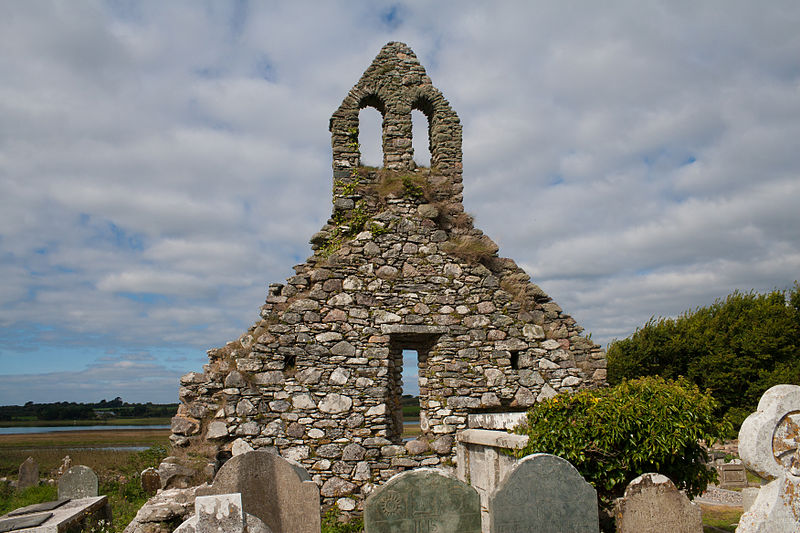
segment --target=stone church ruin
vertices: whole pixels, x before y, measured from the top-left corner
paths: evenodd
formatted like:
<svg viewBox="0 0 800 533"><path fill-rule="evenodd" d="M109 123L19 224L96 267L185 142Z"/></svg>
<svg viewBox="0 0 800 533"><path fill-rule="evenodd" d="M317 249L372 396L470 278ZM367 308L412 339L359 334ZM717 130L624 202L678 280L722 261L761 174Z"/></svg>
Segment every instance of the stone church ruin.
<svg viewBox="0 0 800 533"><path fill-rule="evenodd" d="M462 204L462 132L458 116L433 84L413 52L404 43L387 43L330 119L333 159L333 210L327 224L311 238L313 253L284 284L271 284L257 322L237 340L210 352L202 373L189 373L181 378L179 413L172 420L172 441L175 446L212 445L221 452L241 438L253 448L272 450L304 466L319 486L326 505L348 497L359 503L374 487L402 470L423 466L448 466L455 460L455 432L468 428L468 414L522 410L559 392L603 385L606 377L605 353L510 259L497 256L498 246L473 225ZM422 437L403 443L401 399L404 350L417 351ZM361 167L359 149L359 110L371 106L382 114L383 168ZM431 168L417 168L413 160L411 110L419 110L427 117Z"/></svg>

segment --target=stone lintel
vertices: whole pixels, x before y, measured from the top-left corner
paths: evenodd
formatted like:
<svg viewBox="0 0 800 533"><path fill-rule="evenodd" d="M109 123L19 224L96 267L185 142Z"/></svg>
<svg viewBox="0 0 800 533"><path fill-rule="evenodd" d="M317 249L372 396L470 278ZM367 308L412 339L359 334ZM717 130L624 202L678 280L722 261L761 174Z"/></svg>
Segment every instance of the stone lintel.
<svg viewBox="0 0 800 533"><path fill-rule="evenodd" d="M473 429L502 430L510 430L517 426L526 422L527 412L507 412L505 413L478 413L468 415L468 428Z"/></svg>
<svg viewBox="0 0 800 533"><path fill-rule="evenodd" d="M520 449L527 445L529 438L527 435L516 435L501 431L477 429L469 429L457 433L457 440L462 443L469 444L475 444L499 448Z"/></svg>
<svg viewBox="0 0 800 533"><path fill-rule="evenodd" d="M446 333L448 328L443 326L410 325L392 324L384 324L380 326L382 334L395 335L441 335Z"/></svg>

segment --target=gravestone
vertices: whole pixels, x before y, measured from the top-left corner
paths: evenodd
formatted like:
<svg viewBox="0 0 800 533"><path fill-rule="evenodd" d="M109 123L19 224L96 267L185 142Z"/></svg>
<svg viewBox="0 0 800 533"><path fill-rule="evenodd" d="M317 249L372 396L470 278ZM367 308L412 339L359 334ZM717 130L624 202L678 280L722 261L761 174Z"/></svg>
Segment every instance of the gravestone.
<svg viewBox="0 0 800 533"><path fill-rule="evenodd" d="M638 533L654 531L667 531L671 533L703 533L701 509L690 502L688 498L676 488L673 482L663 475L655 473L646 473L632 480L625 490L624 497L617 500L615 512L617 533Z"/></svg>
<svg viewBox="0 0 800 533"><path fill-rule="evenodd" d="M736 533L795 533L800 531L800 385L777 385L766 391L759 402L757 410L744 421L739 432L739 454L747 467L765 478L777 478L761 488L755 501L750 509L742 515Z"/></svg>
<svg viewBox="0 0 800 533"><path fill-rule="evenodd" d="M505 478L489 498L490 529L492 533L524 532L529 533L598 533L599 527L597 496L595 489L587 483L574 466L564 459L553 455L540 453L527 456L512 466Z"/></svg>
<svg viewBox="0 0 800 533"><path fill-rule="evenodd" d="M747 482L746 469L742 463L723 463L725 464L715 465L719 478L719 487L723 489L739 489L747 487Z"/></svg>
<svg viewBox="0 0 800 533"><path fill-rule="evenodd" d="M31 457L29 457L20 465L18 473L17 489L22 490L31 486L39 485L39 467L37 462Z"/></svg>
<svg viewBox="0 0 800 533"><path fill-rule="evenodd" d="M449 533L480 533L481 529L479 496L475 489L439 469L421 468L396 474L384 485L377 488L366 500L364 512L365 533L411 533L426 532Z"/></svg>
<svg viewBox="0 0 800 533"><path fill-rule="evenodd" d="M195 514L176 529L174 533L274 533L258 518L243 511L242 495L238 493L207 496L200 496L195 499Z"/></svg>
<svg viewBox="0 0 800 533"><path fill-rule="evenodd" d="M59 499L78 499L90 497L96 497L98 494L98 478L91 468L83 465L78 465L70 468L62 475L58 482L58 495Z"/></svg>
<svg viewBox="0 0 800 533"><path fill-rule="evenodd" d="M141 472L140 476L142 488L147 495L154 495L161 487L161 479L158 470L152 467L149 467Z"/></svg>
<svg viewBox="0 0 800 533"><path fill-rule="evenodd" d="M319 489L302 467L292 464L278 455L263 451L253 451L232 457L218 471L211 486L197 491L198 495L211 495L235 493L241 493L244 511L258 517L274 532L311 533L320 533L320 510Z"/></svg>

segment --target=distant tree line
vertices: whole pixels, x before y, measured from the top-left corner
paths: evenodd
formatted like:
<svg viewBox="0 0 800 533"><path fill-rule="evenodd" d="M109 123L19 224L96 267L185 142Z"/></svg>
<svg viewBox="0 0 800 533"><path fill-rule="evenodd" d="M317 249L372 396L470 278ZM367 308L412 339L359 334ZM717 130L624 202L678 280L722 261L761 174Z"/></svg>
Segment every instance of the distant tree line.
<svg viewBox="0 0 800 533"><path fill-rule="evenodd" d="M655 375L673 379L684 376L703 390L709 390L718 403L717 415L726 417L737 428L748 414L755 411L760 396L770 387L777 384L800 384L800 285L795 283L793 290L762 293L737 291L712 305L687 312L676 318L652 318L628 338L612 342L607 350L609 383L615 385L626 379Z"/></svg>
<svg viewBox="0 0 800 533"><path fill-rule="evenodd" d="M0 406L0 421L47 420L83 420L117 418L149 418L170 417L175 414L178 404L128 403L118 397L110 401L104 399L96 403L57 402L53 403L35 403L30 401L23 405Z"/></svg>

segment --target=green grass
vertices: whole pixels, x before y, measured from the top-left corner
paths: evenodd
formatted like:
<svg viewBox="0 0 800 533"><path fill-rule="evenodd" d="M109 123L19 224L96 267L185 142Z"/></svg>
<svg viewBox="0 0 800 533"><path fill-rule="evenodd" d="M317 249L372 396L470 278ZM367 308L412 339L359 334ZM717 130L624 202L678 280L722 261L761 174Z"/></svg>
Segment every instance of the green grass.
<svg viewBox="0 0 800 533"><path fill-rule="evenodd" d="M740 518L743 513L741 508L724 506L718 506L705 504L701 504L703 525L705 533L715 533L721 531L734 533Z"/></svg>
<svg viewBox="0 0 800 533"><path fill-rule="evenodd" d="M141 487L140 472L150 466L156 467L168 453L168 446L159 445L140 452L94 450L88 451L72 449L13 451L8 455L4 449L0 457L0 467L3 475L9 475L8 470L14 468L13 477L15 477L21 458L30 455L40 464L40 476L45 479L52 478L64 455L69 453L73 465L81 464L90 467L98 475L99 493L108 496L113 518L113 531L122 532L148 498ZM26 505L55 500L57 496L56 486L44 483L20 492L14 491L8 484L0 483L0 510L1 514Z"/></svg>

